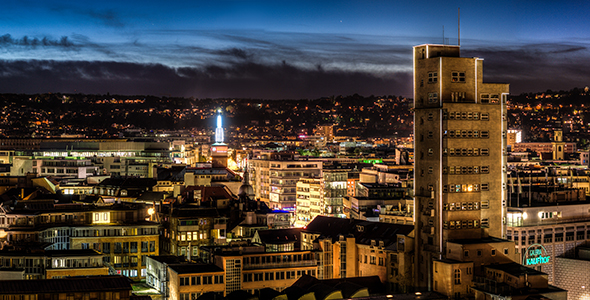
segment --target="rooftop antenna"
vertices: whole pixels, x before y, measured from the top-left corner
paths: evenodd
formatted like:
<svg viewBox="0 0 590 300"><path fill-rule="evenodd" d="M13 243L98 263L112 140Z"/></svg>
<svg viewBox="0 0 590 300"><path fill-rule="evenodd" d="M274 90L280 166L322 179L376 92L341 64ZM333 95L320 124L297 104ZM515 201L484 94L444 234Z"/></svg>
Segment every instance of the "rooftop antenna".
<svg viewBox="0 0 590 300"><path fill-rule="evenodd" d="M458 8L458 46L460 46L460 8Z"/></svg>

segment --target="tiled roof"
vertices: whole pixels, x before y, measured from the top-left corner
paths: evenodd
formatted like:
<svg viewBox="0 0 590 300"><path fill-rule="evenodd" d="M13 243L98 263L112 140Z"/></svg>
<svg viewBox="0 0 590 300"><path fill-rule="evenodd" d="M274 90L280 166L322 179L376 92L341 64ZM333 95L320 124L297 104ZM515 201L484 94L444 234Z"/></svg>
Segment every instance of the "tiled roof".
<svg viewBox="0 0 590 300"><path fill-rule="evenodd" d="M298 242L300 237L301 228L290 228L288 229L281 229L259 230L258 234L263 244L282 244L294 242Z"/></svg>
<svg viewBox="0 0 590 300"><path fill-rule="evenodd" d="M383 241L386 248L389 245L397 242L397 235L408 235L414 230L414 225L406 225L377 222L372 222L354 219L344 219L332 217L318 216L312 220L302 232L314 233L319 234L325 238L330 238L336 241L340 235L346 237L352 234L355 238L357 243L362 244L370 244L372 240L379 241Z"/></svg>

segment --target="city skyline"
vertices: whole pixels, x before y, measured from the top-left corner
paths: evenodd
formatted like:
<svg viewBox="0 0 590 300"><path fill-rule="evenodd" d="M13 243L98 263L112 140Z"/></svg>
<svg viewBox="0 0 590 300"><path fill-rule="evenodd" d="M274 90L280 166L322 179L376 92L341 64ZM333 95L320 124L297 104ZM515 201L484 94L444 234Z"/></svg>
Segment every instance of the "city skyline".
<svg viewBox="0 0 590 300"><path fill-rule="evenodd" d="M411 47L418 44L443 43L443 25L446 44L457 44L457 8L461 7L461 46L465 57L477 56L485 59L486 82L509 82L513 94L546 90L567 90L588 85L588 70L590 33L582 29L590 25L583 15L590 7L588 3L520 2L473 3L458 1L442 4L431 0L417 7L410 2L373 1L370 5L360 1L322 2L219 1L214 3L178 1L170 3L125 1L88 4L57 1L30 1L6 4L0 39L1 58L0 63L0 92L27 93L52 92L168 95L203 98L234 97L276 99L293 99L352 94L371 95L393 94L411 97Z"/></svg>

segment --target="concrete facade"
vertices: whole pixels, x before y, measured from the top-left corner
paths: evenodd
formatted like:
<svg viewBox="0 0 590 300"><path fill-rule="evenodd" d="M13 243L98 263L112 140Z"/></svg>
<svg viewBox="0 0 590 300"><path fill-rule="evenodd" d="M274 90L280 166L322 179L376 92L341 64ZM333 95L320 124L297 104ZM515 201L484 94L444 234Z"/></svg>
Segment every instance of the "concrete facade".
<svg viewBox="0 0 590 300"><path fill-rule="evenodd" d="M433 288L432 273L433 259L446 254L446 240L477 239L489 236L505 237L506 193L506 99L509 91L508 84L492 84L483 82L483 60L479 58L461 58L459 46L439 45L420 45L414 47L414 78L415 176L416 249L420 249L424 257L417 258L416 286L426 288Z"/></svg>

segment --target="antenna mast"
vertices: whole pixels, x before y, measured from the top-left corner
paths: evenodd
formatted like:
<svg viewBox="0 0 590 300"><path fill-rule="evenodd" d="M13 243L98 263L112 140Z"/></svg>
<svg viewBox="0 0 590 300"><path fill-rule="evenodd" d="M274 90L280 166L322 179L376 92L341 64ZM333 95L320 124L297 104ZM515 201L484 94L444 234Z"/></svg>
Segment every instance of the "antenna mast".
<svg viewBox="0 0 590 300"><path fill-rule="evenodd" d="M460 8L458 8L458 44L460 47Z"/></svg>

